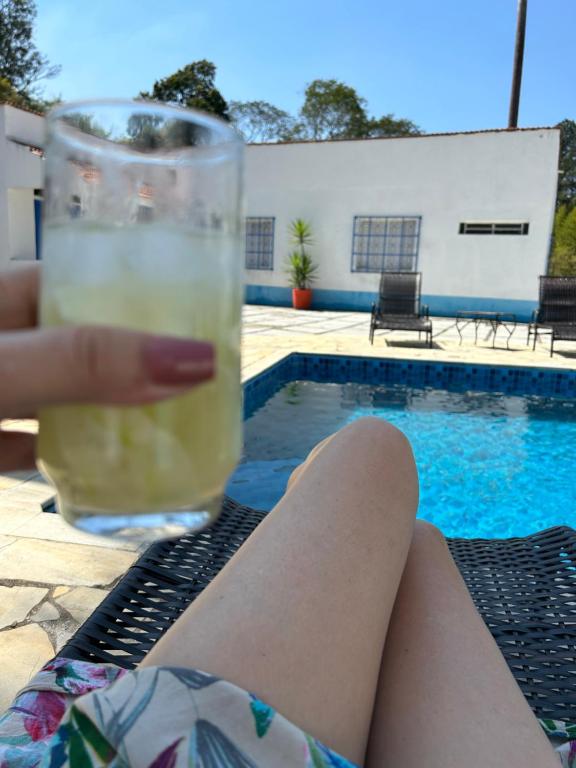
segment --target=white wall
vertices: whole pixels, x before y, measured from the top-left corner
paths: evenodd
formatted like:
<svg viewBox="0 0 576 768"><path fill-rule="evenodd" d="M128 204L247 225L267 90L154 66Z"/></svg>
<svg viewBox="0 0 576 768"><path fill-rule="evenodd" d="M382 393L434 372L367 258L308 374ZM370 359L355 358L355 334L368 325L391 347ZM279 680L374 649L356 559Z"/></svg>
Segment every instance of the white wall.
<svg viewBox="0 0 576 768"><path fill-rule="evenodd" d="M42 116L32 113L7 105L2 105L0 109L4 111L5 117L5 137L35 147L43 148L45 143L45 120Z"/></svg>
<svg viewBox="0 0 576 768"><path fill-rule="evenodd" d="M6 165L5 152L5 107L0 107L0 268L8 262L9 258L8 217L8 191L4 177Z"/></svg>
<svg viewBox="0 0 576 768"><path fill-rule="evenodd" d="M8 206L9 260L24 260L35 259L36 254L34 216L34 196L33 189L8 189Z"/></svg>
<svg viewBox="0 0 576 768"><path fill-rule="evenodd" d="M8 266L13 260L35 259L35 228L33 195L34 189L43 188L43 159L38 150L44 146L44 119L40 116L6 105L0 105L0 268Z"/></svg>
<svg viewBox="0 0 576 768"><path fill-rule="evenodd" d="M320 267L316 289L352 292L376 292L379 275L350 272L354 215L417 215L422 217L418 270L423 273L422 294L439 297L464 297L531 302L537 299L538 275L545 272L556 193L559 132L556 128L373 140L248 146L246 176L247 216L276 216L274 271L245 270L248 285L287 286L283 265L289 248L287 231L290 220L301 217L311 222L316 241L313 253ZM458 235L460 221L505 221L530 222L529 236L477 235Z"/></svg>
<svg viewBox="0 0 576 768"><path fill-rule="evenodd" d="M418 267L423 274L422 293L439 312L464 306L463 298L476 303L472 308L517 307L536 304L539 274L545 273L556 193L559 132L555 129L500 131L393 139L247 146L246 158L247 215L275 217L274 271L246 270L246 283L263 291L288 291L284 266L288 250L288 224L298 216L311 222L316 241L313 253L319 267L316 296L323 294L326 303L349 296L351 304L368 307L378 286L379 275L350 272L354 215L416 215L422 217ZM0 107L0 267L14 258L33 258L34 223L33 206L29 204L33 188L43 188L43 160L34 149L44 145L44 119L6 105ZM460 221L507 221L529 221L530 232L528 236L458 235Z"/></svg>

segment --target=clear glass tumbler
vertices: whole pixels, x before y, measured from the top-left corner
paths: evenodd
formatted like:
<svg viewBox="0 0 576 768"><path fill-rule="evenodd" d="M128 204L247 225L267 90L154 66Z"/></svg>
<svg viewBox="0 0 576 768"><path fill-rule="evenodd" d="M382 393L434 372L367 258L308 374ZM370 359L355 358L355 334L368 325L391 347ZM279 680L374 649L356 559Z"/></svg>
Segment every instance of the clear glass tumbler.
<svg viewBox="0 0 576 768"><path fill-rule="evenodd" d="M150 102L104 101L64 104L49 115L46 154L46 181L42 254L41 325L49 326L100 324L213 342L216 353L216 378L182 395L153 405L109 407L82 405L44 408L39 416L39 467L57 488L59 512L74 526L94 534L123 536L146 540L204 527L218 515L225 484L241 454L240 326L242 297L241 263L242 143L228 124L207 115Z"/></svg>

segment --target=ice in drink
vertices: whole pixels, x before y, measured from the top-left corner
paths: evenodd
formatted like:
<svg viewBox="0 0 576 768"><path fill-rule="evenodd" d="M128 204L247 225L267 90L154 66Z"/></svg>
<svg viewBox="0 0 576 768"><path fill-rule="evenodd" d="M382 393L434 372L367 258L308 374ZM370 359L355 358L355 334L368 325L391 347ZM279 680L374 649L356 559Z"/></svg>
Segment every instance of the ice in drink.
<svg viewBox="0 0 576 768"><path fill-rule="evenodd" d="M62 514L71 522L92 531L107 532L102 516L125 516L204 509L218 503L228 477L241 455L241 400L239 346L241 294L239 240L220 233L203 233L152 225L101 228L77 220L64 225L44 228L44 264L40 322L46 326L101 324L213 342L216 354L216 378L170 400L146 406L108 407L85 405L46 408L40 413L39 460L43 472L57 485Z"/></svg>

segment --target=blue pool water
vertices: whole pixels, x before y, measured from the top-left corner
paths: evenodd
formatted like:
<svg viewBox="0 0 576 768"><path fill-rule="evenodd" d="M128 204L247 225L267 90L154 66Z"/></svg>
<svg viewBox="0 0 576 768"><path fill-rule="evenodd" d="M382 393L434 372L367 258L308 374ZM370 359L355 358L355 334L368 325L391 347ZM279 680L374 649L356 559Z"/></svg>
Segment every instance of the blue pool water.
<svg viewBox="0 0 576 768"><path fill-rule="evenodd" d="M270 509L284 492L290 472L300 463L315 444L345 424L368 414L389 420L411 439L422 484L419 516L436 524L449 536L488 537L521 536L556 524L576 525L576 401L572 399L506 395L479 391L458 392L399 384L327 383L303 380L286 383L249 416L245 424L245 456L226 491L241 502L261 509Z"/></svg>

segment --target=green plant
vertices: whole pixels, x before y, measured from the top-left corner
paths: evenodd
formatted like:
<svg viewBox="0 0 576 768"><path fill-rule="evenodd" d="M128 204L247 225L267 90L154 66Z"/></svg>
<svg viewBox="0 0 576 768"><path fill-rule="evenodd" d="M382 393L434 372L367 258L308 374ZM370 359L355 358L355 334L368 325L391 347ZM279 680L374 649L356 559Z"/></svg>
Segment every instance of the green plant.
<svg viewBox="0 0 576 768"><path fill-rule="evenodd" d="M572 275L576 274L576 206L570 210L566 205L561 205L556 212L553 236L553 249L549 267L549 273L555 276L568 275Z"/></svg>
<svg viewBox="0 0 576 768"><path fill-rule="evenodd" d="M289 230L290 234L290 243L298 247L288 257L288 261L287 270L291 286L298 289L304 290L309 288L310 283L316 279L317 265L315 265L310 255L306 252L306 247L313 244L313 240L310 223L300 219L296 219L291 222Z"/></svg>
<svg viewBox="0 0 576 768"><path fill-rule="evenodd" d="M313 264L311 257L305 253L302 255L299 251L295 251L288 256L288 269L290 284L293 288L304 290L310 288L309 284L316 278L315 273L318 267Z"/></svg>

